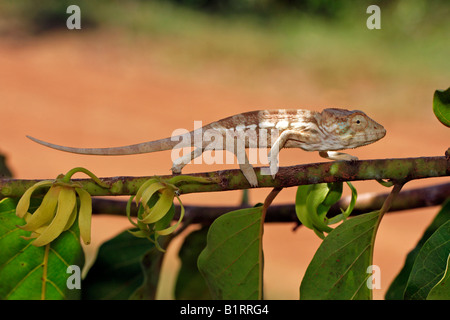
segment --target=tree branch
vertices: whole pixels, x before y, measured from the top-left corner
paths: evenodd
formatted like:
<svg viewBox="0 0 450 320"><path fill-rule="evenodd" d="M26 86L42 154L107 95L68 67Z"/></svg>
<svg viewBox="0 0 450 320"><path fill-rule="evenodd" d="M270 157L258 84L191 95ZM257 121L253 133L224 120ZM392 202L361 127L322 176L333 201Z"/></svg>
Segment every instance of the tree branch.
<svg viewBox="0 0 450 320"><path fill-rule="evenodd" d="M450 197L450 183L446 183L433 186L406 190L400 193L392 203L389 212L408 210L425 207L429 207L442 204L446 199ZM236 210L249 207L248 205L240 206L196 206L185 206L186 211L185 216L191 223L199 223L208 225L222 214ZM367 193L359 195L353 211L352 216L379 210L388 196L389 192L384 193ZM265 222L298 222L295 210L294 204L284 204L280 205L271 205L268 209ZM101 214L125 215L126 201L95 198L93 200L93 214ZM343 198L332 207L329 212L328 217L331 217L341 213L340 208L347 208L351 197L349 196ZM176 205L176 213L175 220L179 217L180 207ZM136 216L136 207L132 206L131 214Z"/></svg>
<svg viewBox="0 0 450 320"><path fill-rule="evenodd" d="M428 157L374 160L341 161L317 163L285 167L280 167L275 180L269 175L261 175L260 168L255 168L260 188L283 188L301 185L329 182L388 179L396 181L401 180L406 181L434 177L450 176L450 158L444 157ZM245 189L249 188L249 184L239 169L212 172L188 174L192 176L208 178L212 183L207 184L191 183L178 186L181 194ZM74 182L79 182L85 190L93 196L106 196L131 195L136 194L138 189L149 177L111 177L99 179L109 188L102 188L90 179L73 179ZM0 198L7 197L19 197L29 188L40 180L0 179ZM160 176L161 179L170 179L173 175ZM40 190L42 194L46 190Z"/></svg>

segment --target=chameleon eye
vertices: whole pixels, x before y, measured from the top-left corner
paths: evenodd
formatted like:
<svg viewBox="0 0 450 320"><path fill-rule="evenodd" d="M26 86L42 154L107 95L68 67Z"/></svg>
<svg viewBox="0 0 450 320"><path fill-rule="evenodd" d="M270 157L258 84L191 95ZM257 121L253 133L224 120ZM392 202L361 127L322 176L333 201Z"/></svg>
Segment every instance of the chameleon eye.
<svg viewBox="0 0 450 320"><path fill-rule="evenodd" d="M365 128L367 124L367 122L365 118L363 116L359 115L355 115L355 116L352 120L352 127L356 130L360 130Z"/></svg>

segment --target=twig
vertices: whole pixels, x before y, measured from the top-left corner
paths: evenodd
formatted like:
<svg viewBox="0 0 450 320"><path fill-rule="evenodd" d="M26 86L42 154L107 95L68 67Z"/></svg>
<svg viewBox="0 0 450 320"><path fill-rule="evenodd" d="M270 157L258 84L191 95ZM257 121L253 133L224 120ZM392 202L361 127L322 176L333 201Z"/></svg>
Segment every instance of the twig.
<svg viewBox="0 0 450 320"><path fill-rule="evenodd" d="M434 206L442 204L446 199L450 197L450 182L433 186L406 190L399 193L392 203L389 212L415 209L417 208ZM209 224L222 214L232 211L248 207L250 206L220 206L216 207L210 206L190 206L186 206L185 221L192 223L196 223ZM368 193L359 195L353 211L352 216L369 212L380 209L390 192L385 193ZM294 204L282 204L280 205L272 205L268 208L265 220L267 222L297 222L298 220L295 211ZM93 214L100 214L125 215L126 201L107 199L93 198ZM346 208L350 201L350 197L344 197L330 209L328 216L331 217L341 213L340 208ZM176 219L180 210L179 206L176 206ZM132 211L132 216L137 213Z"/></svg>
<svg viewBox="0 0 450 320"><path fill-rule="evenodd" d="M375 160L347 161L341 161L307 164L280 168L274 181L270 175L260 175L260 168L255 169L261 188L273 187L286 188L301 185L328 182L368 180L411 180L436 177L450 176L450 160L446 157L429 157ZM223 171L189 174L189 176L210 178L211 184L192 183L180 185L180 194L248 189L250 186L240 170L225 170ZM72 179L79 183L93 196L128 195L136 194L138 189L149 177L112 177L99 179L109 188L101 187L90 179ZM20 197L27 189L40 180L30 180L0 179L0 197ZM162 179L169 179L174 176L161 176Z"/></svg>

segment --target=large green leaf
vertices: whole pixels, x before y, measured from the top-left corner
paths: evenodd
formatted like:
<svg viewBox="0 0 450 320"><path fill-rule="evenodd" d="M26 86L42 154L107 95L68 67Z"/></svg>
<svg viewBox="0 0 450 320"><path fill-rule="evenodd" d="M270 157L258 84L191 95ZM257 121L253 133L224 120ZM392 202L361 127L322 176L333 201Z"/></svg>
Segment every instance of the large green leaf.
<svg viewBox="0 0 450 320"><path fill-rule="evenodd" d="M450 88L446 89L448 90L436 90L434 94L433 101L433 110L436 116L441 123L448 127L450 127Z"/></svg>
<svg viewBox="0 0 450 320"><path fill-rule="evenodd" d="M416 258L405 290L404 297L406 299L417 300L426 299L430 291L442 278L446 269L447 259L450 252L450 220L449 220L433 233L423 246Z"/></svg>
<svg viewBox="0 0 450 320"><path fill-rule="evenodd" d="M203 249L206 245L206 241L208 228L206 226L198 230L191 232L185 239L179 253L179 257L181 261L181 266L178 275L175 290L175 299L180 300L202 300L211 299L208 287L203 277L199 272L197 264L198 257Z"/></svg>
<svg viewBox="0 0 450 320"><path fill-rule="evenodd" d="M379 212L375 211L347 220L336 228L325 238L308 267L301 284L300 291L300 299L326 300L331 299L348 300L371 299L371 291L366 284L367 280L370 276L367 272L367 268L372 265L372 257L373 243Z"/></svg>
<svg viewBox="0 0 450 320"><path fill-rule="evenodd" d="M155 300L159 281L162 263L165 253L155 247L150 250L146 252L142 258L141 263L142 270L144 274L144 280L142 284L136 289L130 297L130 299L137 300Z"/></svg>
<svg viewBox="0 0 450 320"><path fill-rule="evenodd" d="M24 240L21 236L28 237L30 233L17 227L17 225L23 225L24 221L15 215L16 201L11 199L3 199L0 204L0 299L76 299L80 297L80 290L75 288L69 290L67 283L72 274L67 267L74 265L82 269L84 264L84 253L80 244L78 227L76 223L70 229L63 233L55 240L43 247L36 247L31 244L33 240ZM34 201L33 210L39 205Z"/></svg>
<svg viewBox="0 0 450 320"><path fill-rule="evenodd" d="M214 299L262 299L262 275L263 263L262 240L262 207L253 207L255 208L242 209L225 214L216 219L210 227L207 237L207 245L198 258L198 266L210 289L211 294Z"/></svg>
<svg viewBox="0 0 450 320"><path fill-rule="evenodd" d="M440 281L431 289L427 297L427 300L450 300L450 254L449 254L444 275Z"/></svg>
<svg viewBox="0 0 450 320"><path fill-rule="evenodd" d="M388 300L403 300L406 286L408 280L415 260L417 256L424 244L435 231L442 225L446 222L450 220L450 200L447 200L444 204L441 209L426 230L414 249L408 253L403 267L400 272L391 284L386 294L385 298Z"/></svg>
<svg viewBox="0 0 450 320"><path fill-rule="evenodd" d="M101 245L98 255L94 264L91 268L82 284L83 292L83 299L90 299L94 300L103 299L117 299L119 300L128 299L144 281L144 276L141 266L141 262L144 255L155 246L146 238L138 238L126 231Z"/></svg>

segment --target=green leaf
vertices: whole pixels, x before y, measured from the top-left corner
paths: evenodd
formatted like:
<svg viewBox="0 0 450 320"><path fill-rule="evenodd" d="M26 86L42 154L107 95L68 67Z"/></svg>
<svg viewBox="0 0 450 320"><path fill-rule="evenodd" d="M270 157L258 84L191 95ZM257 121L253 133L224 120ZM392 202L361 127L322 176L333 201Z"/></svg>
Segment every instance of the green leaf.
<svg viewBox="0 0 450 320"><path fill-rule="evenodd" d="M434 94L433 101L433 109L434 113L438 119L441 123L448 127L450 127L450 88L446 89L448 90L436 90Z"/></svg>
<svg viewBox="0 0 450 320"><path fill-rule="evenodd" d="M357 194L356 190L351 183L347 182L352 192L351 201L347 210L336 216L330 219L327 216L328 212L333 205L341 198L343 190L343 182L336 182L334 183L325 183L310 185L299 186L297 191L296 198L295 208L297 216L301 223L315 232L322 239L325 237L324 232L329 233L334 229L328 226L337 223L347 218L352 211L356 201Z"/></svg>
<svg viewBox="0 0 450 320"><path fill-rule="evenodd" d="M79 289L69 289L67 285L68 278L73 274L67 272L68 266L75 265L82 269L84 264L84 254L80 242L78 225L74 224L70 229L64 232L55 240L43 247L36 247L31 244L32 240L24 240L21 236L29 237L31 233L20 229L16 225L24 225L24 220L15 216L17 201L10 199L3 199L0 203L0 292L0 299L9 299L13 300L22 299L30 300L45 299L78 299L81 294ZM33 198L31 211L37 208L38 204Z"/></svg>
<svg viewBox="0 0 450 320"><path fill-rule="evenodd" d="M298 187L296 198L296 214L302 224L311 229L320 237L324 238L323 232L331 232L332 228L328 227L326 215L331 205L337 201L338 201L342 193L342 183L333 184L321 183L322 184L317 184Z"/></svg>
<svg viewBox="0 0 450 320"><path fill-rule="evenodd" d="M307 201L308 195L313 185L300 185L297 190L296 196L295 207L296 214L300 222L306 227L310 229L313 229L313 224L308 212L306 203Z"/></svg>
<svg viewBox="0 0 450 320"><path fill-rule="evenodd" d="M426 299L430 291L439 281L443 277L446 266L448 255L450 252L450 219L440 227L430 236L421 249L416 258L408 280L404 295L405 299L417 300Z"/></svg>
<svg viewBox="0 0 450 320"><path fill-rule="evenodd" d="M110 300L115 299L128 299L144 281L144 277L141 266L142 257L155 246L145 238L138 238L134 236L127 231L124 231L117 236L101 245L95 262L89 271L85 279L82 283L83 290L82 295L83 299L90 299L95 300L106 299Z"/></svg>
<svg viewBox="0 0 450 320"><path fill-rule="evenodd" d="M200 273L197 266L197 259L203 249L206 245L206 240L208 231L208 227L204 227L199 230L193 231L186 237L182 246L179 252L179 257L181 261L181 267L178 274L175 290L175 299L180 300L204 300L211 299L208 287L203 277Z"/></svg>
<svg viewBox="0 0 450 320"><path fill-rule="evenodd" d="M130 297L130 299L137 300L155 300L159 279L164 253L155 247L145 253L141 260L141 264L142 270L144 274L144 280L142 284L136 289Z"/></svg>
<svg viewBox="0 0 450 320"><path fill-rule="evenodd" d="M262 289L262 275L263 263L262 240L262 213L263 207L253 207L230 212L221 216L214 221L210 227L207 237L207 246L201 253L198 259L198 267L205 279L209 287L211 294L214 299L240 299L244 300L255 299L262 299L263 294Z"/></svg>
<svg viewBox="0 0 450 320"><path fill-rule="evenodd" d="M320 299L327 300L331 299L348 300L371 299L371 292L366 283L370 275L366 272L368 267L372 264L372 254L375 231L380 211L370 212L345 221L335 229L325 238L308 267L305 274L300 287L300 299L308 300L312 299L316 300Z"/></svg>
<svg viewBox="0 0 450 320"><path fill-rule="evenodd" d="M0 155L0 178L5 178L12 177L13 175L10 169L7 164L7 159L5 155L1 154Z"/></svg>
<svg viewBox="0 0 450 320"><path fill-rule="evenodd" d="M417 256L424 244L435 231L442 225L450 219L450 200L447 200L444 204L441 209L426 230L414 249L408 253L404 266L391 284L386 294L385 299L390 300L402 300L404 297L404 293L406 286L408 280L415 260Z"/></svg>
<svg viewBox="0 0 450 320"><path fill-rule="evenodd" d="M351 199L348 207L344 212L341 208L342 213L335 216L327 220L329 225L337 223L346 219L349 217L356 203L357 197L357 191L355 187L349 182L347 180L347 184L351 190Z"/></svg>
<svg viewBox="0 0 450 320"><path fill-rule="evenodd" d="M334 230L326 225L326 214L329 208L325 203L327 198L330 193L334 194L333 188L324 183L325 184L314 184L308 196L307 203L306 202L307 208L310 214L310 217L314 225L314 229L321 233L326 232L328 233Z"/></svg>
<svg viewBox="0 0 450 320"><path fill-rule="evenodd" d="M440 281L433 287L427 297L427 300L450 300L450 268L450 254L449 254L444 275Z"/></svg>

